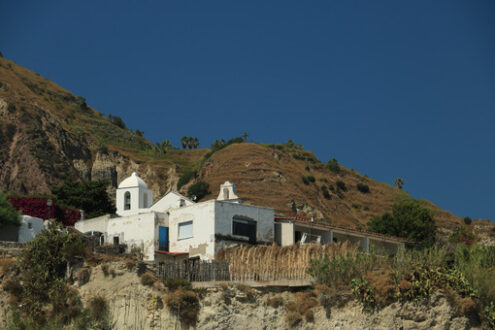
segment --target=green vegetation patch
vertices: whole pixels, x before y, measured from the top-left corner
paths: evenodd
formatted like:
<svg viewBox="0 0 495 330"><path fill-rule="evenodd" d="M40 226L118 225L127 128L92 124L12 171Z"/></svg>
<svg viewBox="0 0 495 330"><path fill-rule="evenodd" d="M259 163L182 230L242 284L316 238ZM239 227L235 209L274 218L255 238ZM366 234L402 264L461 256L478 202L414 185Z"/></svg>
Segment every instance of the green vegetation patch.
<svg viewBox="0 0 495 330"><path fill-rule="evenodd" d="M422 206L419 201L411 199L407 199L398 202L393 205L392 214L386 213L381 216L373 217L368 224L368 229L371 231L393 236L406 238L411 241L427 246L431 246L434 242L436 229L435 222L430 210Z"/></svg>
<svg viewBox="0 0 495 330"><path fill-rule="evenodd" d="M107 214L111 214L115 213L115 208L114 204L109 197L106 189L108 185L108 182L104 180L92 181L83 181L79 182L68 178L61 186L53 187L52 192L56 197L59 204L74 208L83 209L87 218L91 218L101 216Z"/></svg>
<svg viewBox="0 0 495 330"><path fill-rule="evenodd" d="M1 193L0 194L0 228L8 226L19 226L20 224L20 213L16 211L8 201L7 196Z"/></svg>

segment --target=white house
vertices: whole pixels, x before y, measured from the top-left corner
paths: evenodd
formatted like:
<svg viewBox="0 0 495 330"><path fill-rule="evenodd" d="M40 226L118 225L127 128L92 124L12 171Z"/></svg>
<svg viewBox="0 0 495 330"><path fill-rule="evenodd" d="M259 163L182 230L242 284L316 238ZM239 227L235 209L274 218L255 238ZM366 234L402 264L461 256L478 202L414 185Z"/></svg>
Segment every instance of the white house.
<svg viewBox="0 0 495 330"><path fill-rule="evenodd" d="M235 244L251 244L257 242L274 242L274 209L242 204L235 191L235 185L227 181L222 185L217 199L196 203L172 190L154 204L152 192L137 174L133 174L121 182L116 193L117 214L79 221L75 225L76 229L84 233L91 232L101 233L105 242L113 244L125 243L129 249L136 247L142 249L145 260L152 260L180 256L205 260L214 259L216 253L224 246Z"/></svg>
<svg viewBox="0 0 495 330"><path fill-rule="evenodd" d="M0 241L10 241L22 243L25 243L31 240L43 230L45 229L44 223L43 219L26 215L22 215L20 221L20 226L9 226L5 227L0 230Z"/></svg>

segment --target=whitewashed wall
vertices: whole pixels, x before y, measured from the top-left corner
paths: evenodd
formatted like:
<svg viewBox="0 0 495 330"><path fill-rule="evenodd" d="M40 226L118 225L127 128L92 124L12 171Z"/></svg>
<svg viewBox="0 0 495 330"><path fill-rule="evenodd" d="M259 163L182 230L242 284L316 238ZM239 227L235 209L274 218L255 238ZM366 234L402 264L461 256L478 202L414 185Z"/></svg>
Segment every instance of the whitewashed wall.
<svg viewBox="0 0 495 330"><path fill-rule="evenodd" d="M223 201L215 201L215 233L226 235L232 235L233 219L234 216L241 216L250 218L257 222L257 241L265 241L272 242L274 239L274 211L273 209L234 203Z"/></svg>
<svg viewBox="0 0 495 330"><path fill-rule="evenodd" d="M293 244L294 244L294 224L289 222L279 222L281 234L280 232L280 241L275 242L281 246L289 246Z"/></svg>
<svg viewBox="0 0 495 330"><path fill-rule="evenodd" d="M165 212L169 210L169 209L176 208L180 207L180 203L181 199L184 200L185 206L193 205L194 203L185 197L175 192L171 191L158 201L151 207L151 210L159 212Z"/></svg>
<svg viewBox="0 0 495 330"><path fill-rule="evenodd" d="M44 229L44 223L43 219L26 215L23 215L21 219L21 224L19 228L18 235L18 243L24 243L32 239ZM29 223L32 226L29 229Z"/></svg>
<svg viewBox="0 0 495 330"><path fill-rule="evenodd" d="M215 243L215 226L214 201L209 201L175 209L171 210L168 221L169 225L169 247L171 252L185 252L190 254L189 257L199 257L204 260L213 259L215 251L214 247ZM178 240L179 223L193 221L193 234L191 238Z"/></svg>
<svg viewBox="0 0 495 330"><path fill-rule="evenodd" d="M109 215L105 215L100 217L89 219L79 221L75 223L75 228L81 232L84 233L92 231L96 231L100 232L105 233L107 232L108 224L109 219L110 221L110 217Z"/></svg>
<svg viewBox="0 0 495 330"><path fill-rule="evenodd" d="M127 244L129 251L134 246L141 248L144 254L144 260L154 260L155 241L157 239L155 230L159 222L164 223L163 215L157 214L154 212L147 212L121 217L111 218L107 216L80 221L75 224L75 228L83 233L91 231L98 231L105 234L105 242L112 245L114 237L119 237L119 243L123 244Z"/></svg>
<svg viewBox="0 0 495 330"><path fill-rule="evenodd" d="M114 218L109 220L106 238L107 242L111 244L113 241L113 237L119 237L119 243L127 244L129 251L134 246L142 249L144 256L144 260L154 260L155 242L155 221L156 217L154 212L148 212L128 216L120 218Z"/></svg>

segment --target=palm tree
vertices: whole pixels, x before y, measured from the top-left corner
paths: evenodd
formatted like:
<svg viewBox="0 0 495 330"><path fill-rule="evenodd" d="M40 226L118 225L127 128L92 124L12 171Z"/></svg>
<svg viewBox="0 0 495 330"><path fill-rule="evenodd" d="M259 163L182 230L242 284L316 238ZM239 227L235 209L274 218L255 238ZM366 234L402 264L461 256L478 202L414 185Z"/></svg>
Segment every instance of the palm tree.
<svg viewBox="0 0 495 330"><path fill-rule="evenodd" d="M193 145L193 137L189 137L191 136L187 137L187 147L190 149L192 149Z"/></svg>
<svg viewBox="0 0 495 330"><path fill-rule="evenodd" d="M249 135L250 134L246 132L245 131L242 135L243 140L246 141L247 141L247 139Z"/></svg>
<svg viewBox="0 0 495 330"><path fill-rule="evenodd" d="M184 135L181 139L181 144L184 150L185 148L186 150L187 142L187 137L185 136Z"/></svg>
<svg viewBox="0 0 495 330"><path fill-rule="evenodd" d="M398 178L394 180L394 184L398 187L397 188L401 190L404 184L404 182L402 178Z"/></svg>
<svg viewBox="0 0 495 330"><path fill-rule="evenodd" d="M196 137L194 137L193 141L193 145L195 149L197 149L199 145L199 139Z"/></svg>
<svg viewBox="0 0 495 330"><path fill-rule="evenodd" d="M165 139L160 143L159 142L158 147L160 151L164 154L172 147L172 145L170 141L166 139Z"/></svg>

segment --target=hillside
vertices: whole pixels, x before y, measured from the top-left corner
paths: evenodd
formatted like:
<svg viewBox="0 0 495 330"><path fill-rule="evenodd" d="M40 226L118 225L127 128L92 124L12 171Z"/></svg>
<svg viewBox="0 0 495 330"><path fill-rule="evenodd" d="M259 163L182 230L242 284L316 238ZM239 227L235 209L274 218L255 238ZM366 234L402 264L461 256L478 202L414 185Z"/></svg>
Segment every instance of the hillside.
<svg viewBox="0 0 495 330"><path fill-rule="evenodd" d="M208 159L203 157L211 150L207 149L182 150L172 149L163 154L154 144L130 130L117 124L86 104L86 100L73 94L41 76L6 59L0 57L0 190L23 194L50 193L50 188L60 183L69 176L85 179L107 179L111 182L110 193L122 179L136 170L149 185L157 198L175 187L180 175L191 169L198 169L198 178L209 183L211 192L205 199L216 197L220 184L227 180L235 183L240 197L248 203L271 207L281 214L291 212L294 204L300 215L322 219L336 225L362 227L371 217L391 210L392 205L397 199L409 197L407 193L391 186L377 181L341 166L339 172L333 171L312 153L292 144L268 145L249 143L234 143L214 153ZM426 201L442 227L451 227L461 221L458 217ZM358 191L357 184L366 185L369 189L369 193ZM324 197L322 186L326 186L329 196ZM346 190L337 188L341 180L345 185ZM187 191L187 185L181 188L182 193Z"/></svg>

